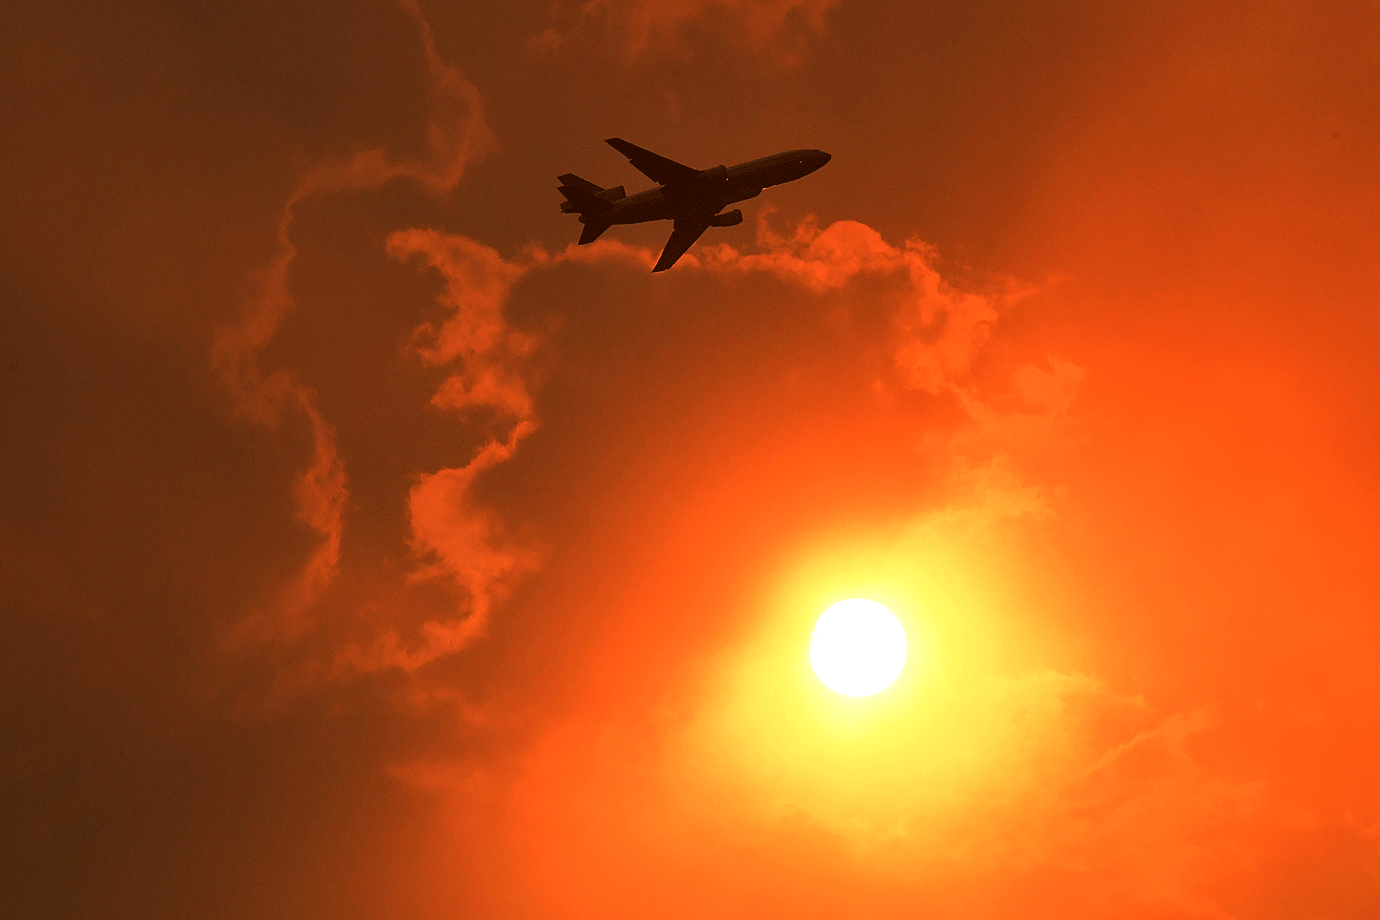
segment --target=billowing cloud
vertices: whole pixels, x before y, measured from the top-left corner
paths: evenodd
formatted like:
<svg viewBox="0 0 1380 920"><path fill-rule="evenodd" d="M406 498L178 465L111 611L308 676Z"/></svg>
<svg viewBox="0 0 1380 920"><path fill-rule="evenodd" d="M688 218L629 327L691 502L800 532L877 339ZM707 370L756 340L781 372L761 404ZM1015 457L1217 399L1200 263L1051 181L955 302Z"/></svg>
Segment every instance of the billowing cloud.
<svg viewBox="0 0 1380 920"><path fill-rule="evenodd" d="M409 672L442 656L462 649L482 635L494 603L517 577L537 567L538 551L512 535L497 513L476 503L472 491L476 476L511 457L523 438L535 428L532 400L520 365L536 345L534 337L510 327L502 312L513 284L525 269L466 237L414 229L390 234L387 251L399 259L418 255L446 279L440 302L449 312L442 321L417 328L411 337L415 355L427 364L453 368L431 401L436 407L469 416L480 411L492 412L507 431L486 442L466 465L420 474L407 499L413 550L420 562L407 578L414 583L437 579L450 580L463 589L464 611L446 611L421 623L412 644L390 627L367 649L351 646L342 659L354 671L370 671L397 666Z"/></svg>
<svg viewBox="0 0 1380 920"><path fill-rule="evenodd" d="M686 256L676 273L684 285L714 281L732 292L762 280L783 290L826 337L830 314L882 333L882 363L851 357L880 375L868 392L875 405L895 416L886 438L922 446L931 435L904 411L906 399L949 400L963 418L942 425L938 452L955 455L938 498L894 511L906 521L857 554L897 595L928 599L935 609L906 611L914 631L913 675L879 713L855 720L805 673L798 643L810 625L802 619L832 587L813 588L817 574L854 567L827 553L782 580L779 597L750 612L760 627L716 653L679 717L661 718L635 702L554 725L521 755L502 794L460 762L399 762L394 775L433 792L444 791L457 809L498 808L495 820L507 829L501 852L533 898L528 908L593 916L627 908L627 875L647 878L636 897L673 916L698 914L706 904L667 895L687 883L675 866L744 845L772 847L786 834L814 835L813 855L846 872L873 861L883 889L903 889L908 879L947 876L945 897L958 898L1004 867L1116 877L1119 904L1191 904L1199 897L1198 862L1222 859L1241 823L1254 820L1260 790L1206 774L1187 752L1187 741L1210 724L1203 713L1164 714L1086 674L1038 670L1014 676L934 664L931 658L982 655L1002 628L996 602L980 593L1002 532L1055 514L1046 484L1027 480L1022 459L1070 435L1070 413L1084 371L1059 357L975 373L1003 315L1025 292L1002 279L991 294L960 290L941 277L933 250L920 242L891 245L874 229L849 220L821 228L812 219L783 235L762 227L754 250L712 243ZM445 354L472 353L474 340L504 351L501 313L513 280L581 263L606 274L645 273L656 253L611 241L550 254L530 247L520 268L465 238L426 232L394 235L394 253L420 252L449 279L444 300L462 311L428 333L429 341L446 341L445 328L462 329ZM446 521L444 538L425 537L445 565L479 565L477 585L510 571L508 558L489 568L492 521L467 517L464 528ZM732 882L718 878L704 895L725 904L741 903L746 889L779 887L782 878ZM464 508L469 468L445 472L446 508ZM1164 845L1182 835L1207 835L1210 853ZM598 841L598 862L623 867L610 876L588 861L590 841ZM414 528L430 527L418 514L424 498L413 490ZM494 397L495 407L525 405L524 399ZM702 802L715 802L713 817L696 814ZM664 839L646 828L676 828Z"/></svg>
<svg viewBox="0 0 1380 920"><path fill-rule="evenodd" d="M898 247L887 243L876 230L855 221L839 221L821 230L813 220L802 223L788 238L772 232L765 222L759 226L759 242L766 251L746 255L729 246L708 248L702 262L706 267L744 271L766 271L800 283L817 293L839 289L862 274L893 275L904 280L906 290L892 318L896 334L895 357L902 386L930 393L950 391L968 384L972 362L990 335L1001 305L1015 299L1018 292L1004 291L996 296L960 291L946 283L935 266L934 248L915 238Z"/></svg>
<svg viewBox="0 0 1380 920"><path fill-rule="evenodd" d="M451 313L439 324L425 324L412 334L416 356L429 365L459 364L459 370L448 377L432 401L437 407L461 410L489 407L518 422L531 418L532 404L525 381L513 363L529 356L536 343L532 336L508 326L502 312L512 286L525 271L524 265L505 261L497 252L463 236L446 236L435 231L414 229L392 233L387 242L388 253L401 259L418 254L447 280L441 302Z"/></svg>
<svg viewBox="0 0 1380 920"><path fill-rule="evenodd" d="M472 644L483 633L496 604L537 567L541 553L534 541L476 498L476 479L513 456L538 423L527 369L539 339L505 318L517 282L579 262L609 273L629 264L640 274L655 261L656 252L610 240L551 254L532 244L512 261L469 237L424 228L390 233L386 252L399 261L419 260L442 278L438 317L411 330L400 357L445 372L429 401L434 408L453 415L480 439L469 458L460 465L414 471L406 508L413 562L403 580L357 612L343 596L330 605L337 615L358 621L358 627L313 640L321 646L304 676L279 678L279 694L284 686L397 667L409 672ZM1055 431L1066 416L1082 372L1069 362L1049 358L1048 368L1021 364L999 380L998 388L1018 394L1013 409L983 387L972 371L1002 312L1021 295L1005 281L991 294L960 291L942 279L931 248L916 240L895 247L868 226L844 220L822 229L811 218L783 236L762 222L755 250L713 243L687 256L678 271L739 285L752 276L767 276L811 299L841 296L848 309L874 312L881 303L884 355L871 391L880 405L894 404L900 393L950 399L967 421L942 435L945 450L953 453L948 494L998 518L1045 513L1044 492L1020 479L1017 458L1033 431ZM314 393L283 368L260 379L254 350L234 350L252 328L266 345L277 321L261 301L257 319L218 340L217 356L243 372L231 378L243 409L265 425L282 424L286 406L294 406L311 424L313 462L299 478L295 496L299 517L322 537L302 569L274 600L238 626L237 641L299 640L313 627L308 614L337 576L347 498L345 471L330 425L316 408ZM457 592L449 604L409 603L406 617L387 614L399 597L439 581ZM286 275L293 252L289 244L265 293L281 312L289 309ZM920 444L935 436L923 429L900 426L895 436Z"/></svg>
<svg viewBox="0 0 1380 920"><path fill-rule="evenodd" d="M1233 884L1270 862L1274 848L1297 838L1299 808L1258 780L1239 778L1209 766L1197 751L1221 726L1212 706L1166 711L1090 672L995 666L1016 596L995 590L1003 566L1012 565L1011 533L1035 534L1062 513L1059 481L1031 474L1031 464L1082 443L1074 413L1087 373L1058 355L1014 356L1001 340L1002 318L1031 291L1000 278L988 292L964 291L943 279L934 250L917 240L897 247L865 224L806 222L785 235L763 228L753 249L710 243L685 258L675 277L683 285L717 284L718 297L764 279L790 293L802 316L865 323L881 303L884 355L872 393L877 405L895 413L889 437L951 458L942 489L899 513L904 520L846 558L829 549L782 576L775 595L742 614L758 625L715 651L675 697L584 709L535 736L499 773L445 757L395 762L393 775L431 796L439 793L459 817L481 810L498 838L454 843L519 890L523 909L593 917L639 907L685 917L713 908L730 916L753 916L767 905L809 913L810 898L863 898L874 916L908 916L921 901L938 916L1005 915L1014 902L1035 917L1104 910L1126 916L1237 917ZM611 241L549 254L532 246L514 263L463 237L423 231L393 237L394 254L420 253L448 279L444 299L460 312L423 333L437 355L506 354L482 392L454 407L519 419L531 400L520 378L501 371L528 346L496 320L518 281L584 264L605 275L644 274L656 252ZM828 586L818 573L862 568L912 605L898 607L914 636L912 671L888 701L868 713L838 704L806 671L798 643ZM418 510L428 503L413 490L413 529L443 567L481 590L519 571L518 555L493 555L505 537L499 521L471 514L469 468L441 472L435 506L459 514L435 527ZM930 430L902 411L913 398L949 401L961 415ZM595 648L597 670L636 668L627 650ZM1364 828L1342 829L1316 816L1353 851L1367 847ZM753 875L728 871L729 853L758 868ZM489 445L495 460L507 458L515 441ZM459 393L476 394L478 376L453 384ZM830 879L829 893L812 886L812 871Z"/></svg>
<svg viewBox="0 0 1380 920"><path fill-rule="evenodd" d="M954 399L970 423L945 434L945 448L962 461L962 467L1011 464L1014 454L1052 447L1070 440L1069 416L1085 371L1072 361L1049 354L1034 363L1002 364L980 381L973 371L1003 314L1032 294L1033 288L1008 278L995 279L986 291L963 290L945 280L938 269L935 248L916 237L894 246L873 228L847 219L822 228L810 217L785 235L771 228L768 210L759 221L755 248L745 249L707 239L683 258L684 268L731 276L764 272L817 296L848 291L846 300L872 310L877 302L887 303L885 336L893 367L874 382L879 398L888 399L906 391ZM588 247L568 247L556 260L627 259L640 264L654 265L656 252L601 240ZM933 439L933 433L915 430L913 437ZM863 286L880 281L883 293Z"/></svg>
<svg viewBox="0 0 1380 920"><path fill-rule="evenodd" d="M443 656L463 649L482 635L493 605L514 578L536 567L537 552L512 536L498 514L477 504L471 492L477 475L510 457L522 436L532 429L528 421L515 426L508 442L489 442L468 465L422 474L408 496L413 549L423 563L408 576L411 583L440 579L456 582L464 591L464 610L446 611L421 623L414 637L402 637L396 629L388 628L366 649L354 644L342 653L340 663L351 672L359 673L394 667L410 672Z"/></svg>
<svg viewBox="0 0 1380 920"><path fill-rule="evenodd" d="M235 410L255 424L273 429L305 421L311 436L310 461L295 483L294 498L296 517L317 536L317 544L299 571L278 593L236 626L231 635L232 645L298 638L312 625L311 612L337 574L348 494L346 467L336 444L335 429L318 407L316 394L286 367L264 370L261 354L275 338L295 303L291 288L291 270L298 251L292 237L297 212L305 202L326 195L374 190L395 179L410 179L436 195L453 189L468 164L491 144L479 93L455 68L440 59L429 24L414 0L400 0L401 9L414 20L420 32L430 110L426 131L427 152L419 156L397 155L377 147L309 167L287 200L278 227L278 253L262 275L258 293L248 302L238 323L217 329L211 361L231 395Z"/></svg>

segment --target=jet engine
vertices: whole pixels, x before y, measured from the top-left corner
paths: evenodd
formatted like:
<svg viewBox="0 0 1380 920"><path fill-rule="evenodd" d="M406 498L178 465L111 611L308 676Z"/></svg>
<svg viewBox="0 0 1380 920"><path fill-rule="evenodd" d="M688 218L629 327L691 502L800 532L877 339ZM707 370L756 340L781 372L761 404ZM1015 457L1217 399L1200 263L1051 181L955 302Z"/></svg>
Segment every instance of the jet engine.
<svg viewBox="0 0 1380 920"><path fill-rule="evenodd" d="M735 209L732 211L722 213L713 217L709 221L709 226L720 227L728 227L735 226L743 222L743 215L741 209Z"/></svg>

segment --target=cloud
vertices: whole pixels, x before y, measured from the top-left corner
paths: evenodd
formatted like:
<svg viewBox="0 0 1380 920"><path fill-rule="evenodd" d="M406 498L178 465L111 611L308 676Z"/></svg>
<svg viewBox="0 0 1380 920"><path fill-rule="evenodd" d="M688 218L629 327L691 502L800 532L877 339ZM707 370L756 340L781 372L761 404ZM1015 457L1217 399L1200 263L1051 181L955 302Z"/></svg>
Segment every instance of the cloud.
<svg viewBox="0 0 1380 920"><path fill-rule="evenodd" d="M853 220L840 220L822 229L812 217L800 222L788 236L774 231L768 223L769 210L759 223L756 252L721 243L703 242L679 261L680 271L698 270L722 274L767 273L821 295L838 291L869 277L891 280L896 306L890 317L897 387L933 394L956 393L976 398L971 377L974 362L990 338L1002 312L1032 293L1029 287L1003 281L991 292L963 291L945 280L936 266L937 254L932 246L915 237L898 246L888 242L873 228ZM1031 365L1016 370L1016 384L1033 409L1067 412L1083 372L1071 362L1053 357L1048 370ZM655 264L656 252L611 241L600 241L586 247L570 246L556 261L587 261L624 258L639 263Z"/></svg>
<svg viewBox="0 0 1380 920"><path fill-rule="evenodd" d="M894 313L894 357L902 386L932 394L962 388L967 382L973 361L991 334L1001 309L1026 293L1015 288L992 295L960 291L946 282L935 266L936 253L930 245L914 237L898 247L886 242L876 230L853 220L838 221L821 230L813 220L806 220L788 237L774 233L764 221L759 227L758 242L766 251L748 254L726 245L706 248L701 264L710 269L767 272L802 284L817 293L837 290L865 274L896 276L904 286L899 308Z"/></svg>
<svg viewBox="0 0 1380 920"><path fill-rule="evenodd" d="M533 547L513 536L497 513L476 503L472 489L478 475L511 457L524 437L536 429L532 401L520 366L536 345L535 337L510 327L502 313L511 288L527 269L469 238L412 228L389 235L387 252L399 260L419 256L446 280L438 300L449 312L442 322L420 325L411 336L411 350L427 365L454 367L431 400L434 407L468 413L489 409L508 430L485 443L467 464L420 475L407 496L412 551L420 562L408 578L413 584L438 579L453 582L463 590L465 608L422 621L416 641L406 641L396 629L386 629L367 649L354 643L341 655L340 665L355 673L397 667L410 672L438 658L463 649L483 634L494 604L515 579L537 567L540 555Z"/></svg>
<svg viewBox="0 0 1380 920"><path fill-rule="evenodd" d="M892 354L898 376L896 386L935 394L968 389L972 364L991 335L1002 311L1029 294L1030 290L1007 282L992 293L965 292L948 284L937 269L934 248L915 237L898 246L889 243L873 228L853 220L840 220L822 229L812 217L800 222L789 235L774 232L767 221L770 211L764 214L757 233L757 252L722 243L702 242L678 262L678 271L703 271L718 274L768 273L818 295L836 292L871 276L893 281L897 306L892 313ZM654 265L658 254L649 249L603 240L584 247L570 246L550 262L625 260L638 264ZM1056 389L1063 388L1061 411L1071 403L1081 373L1074 364L1056 359L1056 380L1044 382L1038 367L1020 371L1022 386L1031 391L1032 402L1050 399Z"/></svg>
<svg viewBox="0 0 1380 920"><path fill-rule="evenodd" d="M496 512L478 505L471 494L474 481L481 472L511 457L522 437L532 430L532 423L524 421L514 426L508 442L490 441L469 464L422 475L410 491L408 502L413 551L424 562L409 576L412 583L436 579L452 580L465 591L465 611L427 619L419 626L416 640L408 640L395 629L387 629L366 649L355 643L340 655L339 666L356 674L396 667L410 672L443 656L464 649L483 634L494 602L515 578L536 568L540 558L535 550L512 537Z"/></svg>
<svg viewBox="0 0 1380 920"><path fill-rule="evenodd" d="M757 866L784 851L844 886L861 872L876 916L905 915L921 890L941 915L1001 914L1012 898L1032 903L1035 917L1089 910L1082 897L1123 916L1234 917L1228 883L1269 861L1272 841L1291 839L1287 808L1262 785L1217 774L1192 753L1218 726L1210 708L1164 712L1085 673L1044 669L1020 673L940 673L925 686L920 704L870 725L820 717L780 665L782 650L749 641L723 648L693 710L668 719L633 704L615 712L589 710L548 727L502 766L432 755L393 762L393 777L497 828L482 857L515 882L532 908L592 916L628 905L632 894L671 917L695 913L697 904L668 895L691 884L687 865L723 867L726 852ZM784 235L762 226L754 249L709 243L692 252L663 284L735 283L764 275L818 303L830 299L859 322L868 309L884 310L876 398L885 407L917 398L951 400L962 419L934 432L898 417L893 436L953 458L938 502L911 508L889 551L902 564L924 569L990 553L1003 525L1052 516L1051 481L1025 475L1027 459L1077 440L1074 412L1086 371L1056 354L1028 360L990 354L1005 315L1029 290L1002 280L986 291L962 291L943 278L934 249L916 239L893 245L867 225L845 220L825 227L808 220ZM519 281L573 263L642 275L657 253L611 240L549 253L533 245L511 259L469 237L416 228L390 233L386 251L397 260L417 260L442 277L442 317L414 328L404 353L424 366L445 371L430 404L492 432L466 463L420 474L407 495L413 585L438 582L457 586L463 602L403 628L381 617L372 634L336 653L336 674L419 669L475 642L514 583L538 569L542 552L475 494L476 480L512 457L538 423L527 363L541 342L504 318ZM721 870L701 893L734 905L804 884L792 869L749 878ZM339 533L340 510L329 501L344 491L329 465L304 478L298 508L319 510L318 531ZM1362 828L1339 834L1338 850L1372 853ZM491 712L465 722L481 732Z"/></svg>
<svg viewBox="0 0 1380 920"><path fill-rule="evenodd" d="M966 496L987 494L976 506L1001 509L999 515L1047 512L1051 484L1026 475L1023 468L1029 460L1078 442L1071 413L1086 372L1074 362L1049 354L1039 363L1013 362L1008 356L991 361L984 376L976 373L1003 315L1036 292L1034 286L996 278L985 291L963 290L948 282L937 268L938 252L922 240L912 237L899 246L887 242L875 229L854 221L840 221L821 229L809 218L788 235L773 232L764 213L758 231L759 252L745 253L730 246L707 247L698 264L709 271L768 272L820 295L841 291L870 279L887 281L887 346L892 364L891 374L880 376L873 386L881 399L899 399L915 393L953 400L962 410L963 423L950 427L927 427L914 430L913 437L927 452L951 459L950 494L963 503ZM876 290L855 295L863 303L878 299Z"/></svg>
<svg viewBox="0 0 1380 920"><path fill-rule="evenodd" d="M910 916L921 902L936 916L1007 916L1014 902L1029 916L1240 917L1240 887L1258 885L1277 856L1307 835L1324 835L1353 868L1375 863L1373 832L1301 810L1271 786L1218 769L1204 756L1226 731L1212 705L1162 708L1091 673L1066 668L997 666L986 648L1025 642L1015 596L982 597L1008 565L1004 541L1016 525L1028 535L1058 515L1058 480L1029 473L1030 460L1079 443L1078 396L1088 373L1058 354L1020 355L1002 341L1002 321L1028 290L1000 279L987 291L962 290L946 282L934 251L916 239L897 246L861 223L805 224L781 234L764 227L755 248L703 245L656 283L722 295L748 279L779 282L810 317L872 323L866 311L881 308L883 320L839 348L882 346L877 405L893 412L889 436L950 459L943 488L896 512L904 519L867 549L868 571L902 572L927 586L933 646L972 665L938 662L878 716L830 712L792 650L801 630L753 607L736 614L763 627L722 644L666 697L572 704L577 713L549 724L499 768L433 756L396 762L394 776L501 830L475 845L532 909L595 917L636 904L674 916L690 916L713 902L730 916L791 907L791 897L865 899L871 916ZM456 408L496 413L514 425L531 395L504 371L526 348L494 322L517 280L577 263L641 279L657 253L607 240L550 254L533 247L511 262L470 240L426 233L394 239L395 254L419 253L448 278L444 302L463 306L420 334L418 350L479 360L473 341L503 355L486 393ZM462 509L465 527L443 517L431 542L437 567L482 589L521 571L499 521L469 516L471 472L460 468L438 480L436 509ZM961 414L956 423L905 414L913 399L948 400ZM614 652L595 648L593 670L636 668ZM476 563L472 576L457 575L460 559ZM479 377L466 377L458 390L474 394ZM829 891L812 889L812 877L829 878ZM430 525L414 514L419 541ZM511 450L495 441L495 463Z"/></svg>
<svg viewBox="0 0 1380 920"><path fill-rule="evenodd" d="M501 790L460 763L400 761L393 775L432 793L443 790L457 809L500 808L492 823L507 828L501 859L540 912L563 905L580 917L619 909L630 895L622 880L641 877L638 890L655 909L677 917L697 910L667 895L689 883L676 869L747 847L750 862L789 837L809 840L795 855L853 873L862 853L882 867L882 889L903 889L910 877L928 879L952 897L1007 867L1116 875L1132 900L1194 897L1181 862L1164 869L1161 828L1147 819L1172 803L1178 830L1240 820L1253 809L1253 788L1207 779L1187 752L1190 740L1210 724L1199 713L1159 714L1138 697L1116 693L1093 675L1044 670L1023 674L941 673L870 725L829 714L793 651L799 625L769 618L759 634L719 648L674 716L635 699L610 711L591 708L548 728L518 755ZM852 340L849 361L867 367L865 349L880 346L878 406L893 419L887 438L924 445L928 430L904 410L908 399L949 400L962 420L944 424L939 456L957 451L938 499L893 511L905 521L868 553L870 571L899 571L917 580L990 558L1000 525L1051 515L1047 486L1022 476L1022 453L1065 435L1083 371L1057 356L977 374L1003 316L1025 291L1002 280L988 293L959 290L942 278L933 249L916 240L895 246L867 225L845 220L823 228L809 220L783 235L764 225L752 251L723 244L701 246L658 283L699 289L707 280L732 287L764 277L812 306L799 314L822 319L839 312L868 332ZM656 259L653 251L606 241L549 254L533 247L512 263L470 240L422 231L390 240L395 255L418 253L446 276L450 316L424 331L421 348L449 357L503 353L486 406L515 420L526 392L500 370L526 346L508 343L498 317L516 279L578 263L641 276ZM444 472L431 502L414 490L413 530L442 569L482 590L520 571L521 552L493 553L506 539L496 520L472 515L469 468ZM967 609L945 639L954 648L981 645L998 626ZM742 904L742 888L778 886L780 878L707 882L711 901ZM610 875L589 862L597 851L599 864L622 867ZM456 386L464 394L477 390L472 376ZM512 449L494 442L496 463Z"/></svg>
<svg viewBox="0 0 1380 920"><path fill-rule="evenodd" d="M917 394L951 399L961 408L965 424L945 429L917 429L911 434L930 451L954 457L954 484L960 488L1001 481L1004 489L1038 491L1034 486L1017 484L1023 459L1077 443L1071 416L1086 371L1074 362L1052 354L1033 362L1000 361L994 371L979 379L976 369L1004 314L1032 295L1037 288L1000 277L984 291L962 290L943 278L934 247L915 237L893 245L872 227L846 219L822 228L810 217L785 234L771 228L769 210L760 217L755 249L704 241L679 261L677 270L727 276L770 274L817 297L840 296L858 323L882 304L885 328L879 330L891 366L873 384L879 399L894 400ZM551 261L613 261L651 266L657 253L608 240L583 247L570 246Z"/></svg>
<svg viewBox="0 0 1380 920"><path fill-rule="evenodd" d="M278 252L260 278L258 292L245 306L238 322L217 329L210 359L237 412L254 424L276 431L288 424L305 424L310 433L310 459L294 487L295 516L315 535L316 544L295 576L258 609L246 616L229 634L231 647L298 639L313 626L312 610L338 573L348 489L345 465L337 445L335 427L321 414L316 393L286 367L264 369L262 356L295 306L290 273L298 252L292 236L298 208L305 202L326 195L378 189L393 179L410 179L436 195L452 190L468 165L491 145L479 93L456 69L439 58L431 28L414 0L400 0L401 9L416 22L421 38L430 108L426 131L427 150L421 156L398 156L380 148L367 149L344 158L328 160L307 170L287 199L277 228Z"/></svg>
<svg viewBox="0 0 1380 920"><path fill-rule="evenodd" d="M452 312L441 324L425 324L412 333L413 352L427 365L443 365L460 362L460 370L448 377L432 400L437 407L461 410L488 406L518 421L530 418L533 406L525 382L513 363L529 356L536 344L534 337L511 327L504 321L503 308L513 284L526 272L526 266L504 260L496 251L461 235L445 235L433 230L413 229L391 233L386 244L389 254L401 260L417 254L446 278L446 288L439 301Z"/></svg>
<svg viewBox="0 0 1380 920"><path fill-rule="evenodd" d="M583 0L576 6L558 7L555 14L558 22L547 28L536 40L538 47L559 47L580 32L591 32L601 36L614 36L625 54L635 57L644 54L649 48L675 39L680 31L690 24L707 24L719 20L730 20L738 37L783 53L783 63L795 63L792 46L800 43L802 36L814 36L824 31L826 16L837 0L651 0Z"/></svg>

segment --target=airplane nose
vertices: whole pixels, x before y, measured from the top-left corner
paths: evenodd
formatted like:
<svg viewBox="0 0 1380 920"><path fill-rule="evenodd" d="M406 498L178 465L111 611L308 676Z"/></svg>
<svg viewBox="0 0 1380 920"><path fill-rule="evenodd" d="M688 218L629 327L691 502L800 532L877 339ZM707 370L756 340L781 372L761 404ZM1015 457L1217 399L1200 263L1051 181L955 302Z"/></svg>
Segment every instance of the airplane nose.
<svg viewBox="0 0 1380 920"><path fill-rule="evenodd" d="M817 170L830 161L832 155L818 150L798 150L792 152L792 176L796 178L802 177Z"/></svg>

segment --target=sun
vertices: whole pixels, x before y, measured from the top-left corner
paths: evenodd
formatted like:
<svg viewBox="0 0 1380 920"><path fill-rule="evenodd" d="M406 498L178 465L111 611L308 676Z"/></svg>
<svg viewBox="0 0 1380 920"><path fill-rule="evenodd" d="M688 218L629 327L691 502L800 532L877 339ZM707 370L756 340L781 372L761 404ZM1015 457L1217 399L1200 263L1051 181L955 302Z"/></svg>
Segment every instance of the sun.
<svg viewBox="0 0 1380 920"><path fill-rule="evenodd" d="M857 598L834 603L819 617L810 639L810 662L816 674L825 685L838 693L853 697L870 696L890 686L901 672L907 656L907 639L902 625L886 607L874 601Z"/></svg>

